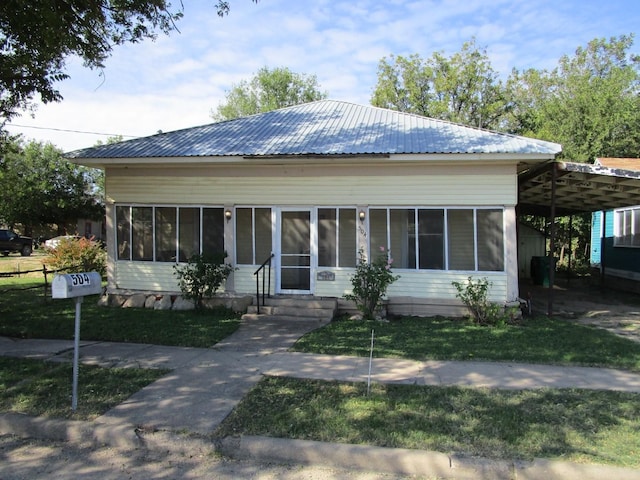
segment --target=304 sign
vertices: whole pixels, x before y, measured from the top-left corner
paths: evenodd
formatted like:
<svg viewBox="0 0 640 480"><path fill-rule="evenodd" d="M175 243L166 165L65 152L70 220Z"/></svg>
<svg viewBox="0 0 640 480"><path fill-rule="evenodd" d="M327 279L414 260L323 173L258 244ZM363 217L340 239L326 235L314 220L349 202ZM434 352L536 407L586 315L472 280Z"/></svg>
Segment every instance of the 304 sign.
<svg viewBox="0 0 640 480"><path fill-rule="evenodd" d="M52 298L71 298L97 294L101 293L102 289L102 280L99 272L84 272L59 275L55 276L52 283Z"/></svg>

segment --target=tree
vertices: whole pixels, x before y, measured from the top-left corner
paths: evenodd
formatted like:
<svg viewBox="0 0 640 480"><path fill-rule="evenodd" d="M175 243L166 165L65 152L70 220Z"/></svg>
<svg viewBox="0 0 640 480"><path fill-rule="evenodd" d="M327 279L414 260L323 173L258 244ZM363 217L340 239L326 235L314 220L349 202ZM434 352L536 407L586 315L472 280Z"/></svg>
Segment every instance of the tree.
<svg viewBox="0 0 640 480"><path fill-rule="evenodd" d="M565 55L559 61L557 67L550 71L529 69L523 72L513 71L507 83L513 99L513 108L510 121L510 132L556 142L563 145L561 157L572 161L592 163L597 157L638 157L640 149L640 59L628 52L633 44L633 35L608 39L594 39L585 46L577 48L574 56ZM562 249L576 252L578 262L588 266L587 247L590 241L590 214L575 216L569 229L569 218L557 219L557 257ZM528 219L531 223L542 229L546 219Z"/></svg>
<svg viewBox="0 0 640 480"><path fill-rule="evenodd" d="M225 102L221 102L215 112L211 111L212 118L217 121L233 119L327 98L327 92L321 92L315 75L309 76L292 72L285 67L270 69L263 67L254 75L250 81L242 81L227 92Z"/></svg>
<svg viewBox="0 0 640 480"><path fill-rule="evenodd" d="M485 49L481 51L473 40L463 44L461 51L448 58L436 51L429 59L423 60L417 53L407 57L393 56L381 59L378 69L378 81L371 99L371 104L377 106L483 128L500 129L510 107L506 88L498 78L498 74L493 70Z"/></svg>
<svg viewBox="0 0 640 480"><path fill-rule="evenodd" d="M29 236L34 228L56 223L60 233L65 233L66 228L81 218L101 219L104 215L104 205L97 199L95 185L94 170L72 164L62 157L62 151L51 145L32 141L25 146L15 138L0 161L0 222L9 225L22 224L26 232Z"/></svg>
<svg viewBox="0 0 640 480"><path fill-rule="evenodd" d="M616 38L591 40L586 47L579 47L573 57L565 55L560 59L557 67L551 71L527 70L523 72L513 71L508 83L514 100L514 107L510 130L515 133L557 142L563 145L562 157L574 161L591 163L598 157L637 157L640 150L640 57L628 53L633 44L633 34Z"/></svg>
<svg viewBox="0 0 640 480"><path fill-rule="evenodd" d="M60 101L62 97L54 84L68 77L65 71L65 61L69 56L78 55L89 68L104 68L104 62L111 55L113 46L156 38L158 32L168 34L177 29L176 23L183 15L181 2L179 9L172 10L172 4L165 0L32 0L3 0L0 4L0 129L10 119L30 106L36 94L45 103ZM229 1L217 0L214 5L219 16L229 13Z"/></svg>

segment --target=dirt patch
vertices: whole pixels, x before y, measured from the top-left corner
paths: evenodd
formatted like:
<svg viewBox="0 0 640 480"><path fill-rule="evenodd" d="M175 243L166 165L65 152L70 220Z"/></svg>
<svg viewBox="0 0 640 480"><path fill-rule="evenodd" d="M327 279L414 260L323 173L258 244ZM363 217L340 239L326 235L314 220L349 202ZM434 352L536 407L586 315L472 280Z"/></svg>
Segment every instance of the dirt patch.
<svg viewBox="0 0 640 480"><path fill-rule="evenodd" d="M191 455L168 452L151 452L139 450L123 451L110 448L85 448L75 445L48 441L28 440L6 435L0 437L0 479L5 480L43 480L53 478L64 478L80 480L127 480L140 478L151 479L175 479L179 478L231 480L242 478L261 480L335 480L339 479L362 480L397 480L411 478L403 476L353 471L316 466L270 464L262 462L232 460L213 455Z"/></svg>
<svg viewBox="0 0 640 480"><path fill-rule="evenodd" d="M530 285L520 285L520 292L522 297L531 299L532 310L534 315L547 314L550 302L553 316L567 319L582 324L605 329L615 334L640 343L640 295L612 290L593 284L589 279L572 281L560 280L559 284L555 286L552 292L547 288Z"/></svg>

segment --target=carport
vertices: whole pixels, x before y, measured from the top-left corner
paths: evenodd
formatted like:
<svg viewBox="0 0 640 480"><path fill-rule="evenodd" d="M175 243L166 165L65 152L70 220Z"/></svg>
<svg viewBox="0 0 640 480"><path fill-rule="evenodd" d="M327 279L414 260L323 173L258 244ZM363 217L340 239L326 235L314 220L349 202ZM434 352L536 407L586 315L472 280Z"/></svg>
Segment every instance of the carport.
<svg viewBox="0 0 640 480"><path fill-rule="evenodd" d="M518 175L518 215L529 215L547 217L550 224L550 251L554 253L556 238L555 218L599 211L604 211L631 206L640 205L640 170L608 167L598 163L594 164L563 162L557 160L534 166L523 166ZM548 306L547 312L550 316L553 311L553 298L555 275L554 262L550 262L549 271ZM604 257L602 274L604 275Z"/></svg>

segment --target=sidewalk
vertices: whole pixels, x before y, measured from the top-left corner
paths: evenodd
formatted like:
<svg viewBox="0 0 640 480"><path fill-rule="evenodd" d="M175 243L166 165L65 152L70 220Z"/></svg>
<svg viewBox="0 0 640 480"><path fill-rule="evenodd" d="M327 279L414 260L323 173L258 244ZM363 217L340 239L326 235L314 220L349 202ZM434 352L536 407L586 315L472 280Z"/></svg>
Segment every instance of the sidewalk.
<svg viewBox="0 0 640 480"><path fill-rule="evenodd" d="M84 363L115 367L169 368L172 372L138 392L88 425L76 425L78 438L100 437L102 442L117 437L118 446L129 441L133 449L140 445L141 438L147 446L167 438L161 434L141 436L141 432L189 432L203 437L210 434L263 375L350 381L368 381L369 358L291 353L286 350L303 334L320 326L312 322L270 323L247 322L232 335L212 348L206 349L100 342L81 342L80 357ZM543 387L601 389L640 392L640 374L611 369L484 362L415 361L374 358L371 365L371 382L428 385L456 385L516 389ZM237 455L266 456L283 461L313 461L321 447L315 442L290 442L283 446L281 439L246 438L227 441L221 448ZM17 340L0 337L0 355L35 358L53 361L70 361L73 355L73 341ZM416 474L408 465L417 463L419 472L431 467L442 476L457 463L456 478L463 478L463 461L445 455L426 452L403 452L405 458L420 456L421 461L411 460L401 473ZM351 451L344 461L356 467L356 454L365 458L360 464L374 466L366 455L385 458L381 451L390 450L332 445L337 460L341 449ZM0 433L32 432L33 424L24 425L25 419L5 414L0 420ZM555 475L549 465L559 468L557 463L545 462L545 468L526 465L527 474L519 470L518 478L572 478ZM71 427L52 421L48 426L67 440ZM640 472L615 468L614 478L640 478ZM492 461L492 472L500 478L496 468L505 469L513 475L515 466ZM592 477L582 466L579 475L583 478L601 478L602 471L591 467ZM397 470L403 463L394 459L388 466ZM485 467L465 466L476 474Z"/></svg>

